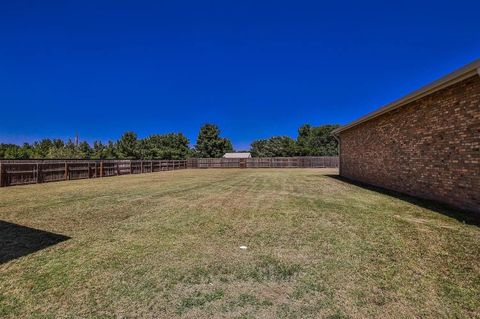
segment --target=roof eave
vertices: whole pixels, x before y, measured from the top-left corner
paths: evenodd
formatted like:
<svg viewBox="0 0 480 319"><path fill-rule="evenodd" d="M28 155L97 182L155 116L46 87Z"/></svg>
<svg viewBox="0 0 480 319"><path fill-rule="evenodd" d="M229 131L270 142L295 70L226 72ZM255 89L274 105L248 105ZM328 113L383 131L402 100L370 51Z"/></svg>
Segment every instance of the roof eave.
<svg viewBox="0 0 480 319"><path fill-rule="evenodd" d="M411 93L364 116L348 124L334 130L332 132L333 136L338 136L339 133L391 111L426 96L466 79L476 75L480 76L480 59L477 60L443 77Z"/></svg>

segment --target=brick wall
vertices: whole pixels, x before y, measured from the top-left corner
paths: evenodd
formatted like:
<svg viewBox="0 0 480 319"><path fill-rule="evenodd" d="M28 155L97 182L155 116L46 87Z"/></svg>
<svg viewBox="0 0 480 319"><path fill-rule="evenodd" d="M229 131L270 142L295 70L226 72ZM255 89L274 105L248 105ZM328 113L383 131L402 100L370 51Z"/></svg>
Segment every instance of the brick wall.
<svg viewBox="0 0 480 319"><path fill-rule="evenodd" d="M480 77L476 75L380 116L346 130L340 133L340 174L344 177L408 194L447 203L460 208L480 213Z"/></svg>

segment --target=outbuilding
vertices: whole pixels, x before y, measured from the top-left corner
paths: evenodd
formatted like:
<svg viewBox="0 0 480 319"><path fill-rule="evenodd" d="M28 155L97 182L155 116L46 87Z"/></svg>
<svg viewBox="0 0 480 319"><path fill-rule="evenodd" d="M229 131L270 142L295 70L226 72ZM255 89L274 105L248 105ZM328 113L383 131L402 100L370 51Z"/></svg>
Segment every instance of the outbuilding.
<svg viewBox="0 0 480 319"><path fill-rule="evenodd" d="M223 156L223 158L236 159L250 158L252 157L250 152L234 152L230 153L225 153Z"/></svg>
<svg viewBox="0 0 480 319"><path fill-rule="evenodd" d="M340 161L340 175L346 178L419 197L443 202L462 209L480 213L480 59L479 59L414 92L332 132L339 139Z"/></svg>

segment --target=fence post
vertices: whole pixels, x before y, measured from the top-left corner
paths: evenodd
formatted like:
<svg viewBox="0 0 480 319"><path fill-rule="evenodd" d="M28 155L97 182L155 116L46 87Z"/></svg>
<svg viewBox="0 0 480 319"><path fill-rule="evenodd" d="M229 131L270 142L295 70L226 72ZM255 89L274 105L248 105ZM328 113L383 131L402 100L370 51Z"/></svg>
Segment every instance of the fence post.
<svg viewBox="0 0 480 319"><path fill-rule="evenodd" d="M67 161L65 161L64 166L65 171L64 172L64 179L67 180L69 179L69 176L68 165Z"/></svg>
<svg viewBox="0 0 480 319"><path fill-rule="evenodd" d="M6 176L5 167L0 161L0 187L2 187L6 186Z"/></svg>
<svg viewBox="0 0 480 319"><path fill-rule="evenodd" d="M116 169L117 175L121 175L120 174L119 164L117 160L116 165Z"/></svg>
<svg viewBox="0 0 480 319"><path fill-rule="evenodd" d="M39 183L39 166L38 161L35 166L36 173L36 177L35 182L38 183Z"/></svg>
<svg viewBox="0 0 480 319"><path fill-rule="evenodd" d="M140 174L144 173L143 172L143 160L141 160L141 169Z"/></svg>
<svg viewBox="0 0 480 319"><path fill-rule="evenodd" d="M103 175L103 161L101 161L100 164L100 176L102 179Z"/></svg>
<svg viewBox="0 0 480 319"><path fill-rule="evenodd" d="M41 164L37 163L37 181L35 182L40 183L44 182L43 181L42 168Z"/></svg>

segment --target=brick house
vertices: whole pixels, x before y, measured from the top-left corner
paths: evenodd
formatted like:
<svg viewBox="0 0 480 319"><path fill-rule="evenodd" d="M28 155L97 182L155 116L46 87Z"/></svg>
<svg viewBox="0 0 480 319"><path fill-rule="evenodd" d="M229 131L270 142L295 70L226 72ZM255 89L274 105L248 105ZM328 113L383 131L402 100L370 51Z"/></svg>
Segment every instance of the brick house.
<svg viewBox="0 0 480 319"><path fill-rule="evenodd" d="M419 197L443 202L462 209L480 213L480 59L446 76L349 124L339 128L333 132L339 141L340 155L340 175L349 179Z"/></svg>

